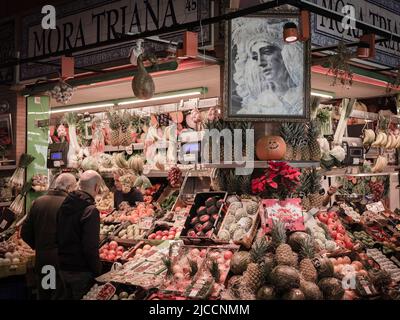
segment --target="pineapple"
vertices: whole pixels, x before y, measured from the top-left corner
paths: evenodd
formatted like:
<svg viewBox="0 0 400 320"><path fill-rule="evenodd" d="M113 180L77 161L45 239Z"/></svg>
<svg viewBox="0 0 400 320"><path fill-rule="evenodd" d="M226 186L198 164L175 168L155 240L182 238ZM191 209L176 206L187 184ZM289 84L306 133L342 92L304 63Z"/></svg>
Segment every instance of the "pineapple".
<svg viewBox="0 0 400 320"><path fill-rule="evenodd" d="M273 244L276 249L275 254L275 258L278 265L286 265L294 267L297 265L297 260L295 255L290 246L286 242L287 237L286 234L286 230L284 224L279 221L275 221L272 230L272 240Z"/></svg>
<svg viewBox="0 0 400 320"><path fill-rule="evenodd" d="M317 284L313 283L315 282L310 282L303 280L305 279L300 279L300 288L301 290L304 294L306 299L309 300L321 300L323 299L323 295Z"/></svg>
<svg viewBox="0 0 400 320"><path fill-rule="evenodd" d="M303 171L301 178L301 187L299 191L303 194L302 204L303 208L307 211L313 208L318 208L322 206L325 198L324 194L320 194L321 186L321 177L314 167L313 169Z"/></svg>
<svg viewBox="0 0 400 320"><path fill-rule="evenodd" d="M286 153L284 157L284 160L292 160L293 158L293 147L291 143L292 143L293 139L293 124L291 123L282 123L280 130L280 134L281 136L284 140L286 144Z"/></svg>
<svg viewBox="0 0 400 320"><path fill-rule="evenodd" d="M129 146L132 142L132 135L131 122L131 118L130 114L126 111L125 111L122 116L121 119L121 127L120 140L120 144L123 146Z"/></svg>
<svg viewBox="0 0 400 320"><path fill-rule="evenodd" d="M106 114L109 121L109 125L111 130L110 137L110 142L112 146L119 146L120 144L120 133L121 121L121 117L117 111L113 109L110 109Z"/></svg>
<svg viewBox="0 0 400 320"><path fill-rule="evenodd" d="M255 294L258 289L263 285L266 275L266 269L264 261L264 258L269 248L269 244L264 238L260 238L260 239L254 242L252 248L250 252L250 261L251 261L248 265L247 269L244 273L241 281L242 289L247 290L252 294Z"/></svg>
<svg viewBox="0 0 400 320"><path fill-rule="evenodd" d="M315 255L315 250L314 241L310 238L306 238L302 243L301 253L302 259L300 263L299 269L302 276L306 281L316 283L318 276L317 270L316 269L312 261Z"/></svg>
<svg viewBox="0 0 400 320"><path fill-rule="evenodd" d="M248 269L244 272L242 280L242 289L248 289L251 293L255 293L258 288L262 285L263 273L262 267L258 264L253 262L248 265Z"/></svg>
<svg viewBox="0 0 400 320"><path fill-rule="evenodd" d="M310 122L308 133L308 144L310 156L310 160L315 161L320 161L321 157L321 150L319 144L317 140L319 136L319 128L317 122L314 120Z"/></svg>

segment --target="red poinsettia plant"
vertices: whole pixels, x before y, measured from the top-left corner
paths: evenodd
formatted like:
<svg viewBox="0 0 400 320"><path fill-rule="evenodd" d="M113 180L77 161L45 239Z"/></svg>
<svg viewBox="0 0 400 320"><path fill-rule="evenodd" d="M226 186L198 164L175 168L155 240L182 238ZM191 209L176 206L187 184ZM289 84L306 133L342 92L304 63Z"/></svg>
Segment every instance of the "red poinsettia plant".
<svg viewBox="0 0 400 320"><path fill-rule="evenodd" d="M277 198L281 200L288 198L290 194L294 192L300 183L300 178L301 172L297 169L292 167L285 162L269 162L267 168L262 176L252 180L252 193L260 195L264 198Z"/></svg>

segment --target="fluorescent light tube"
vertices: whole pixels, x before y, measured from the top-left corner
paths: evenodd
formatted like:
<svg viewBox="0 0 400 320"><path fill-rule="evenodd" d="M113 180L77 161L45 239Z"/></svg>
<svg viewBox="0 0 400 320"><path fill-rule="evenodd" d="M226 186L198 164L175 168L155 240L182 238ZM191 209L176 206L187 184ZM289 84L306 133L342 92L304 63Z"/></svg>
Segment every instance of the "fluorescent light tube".
<svg viewBox="0 0 400 320"><path fill-rule="evenodd" d="M169 99L185 97L192 96L201 95L202 93L201 89L196 91L188 92L184 93L180 93L168 95L163 95L145 100L140 99L130 100L118 103L117 105L120 106L128 105L132 104L136 104L145 102L149 102L162 100Z"/></svg>
<svg viewBox="0 0 400 320"><path fill-rule="evenodd" d="M311 94L311 96L322 97L322 98L333 99L334 97L334 93L321 91L312 89Z"/></svg>
<svg viewBox="0 0 400 320"><path fill-rule="evenodd" d="M69 112L74 111L74 112L81 111L89 110L94 109L105 107L111 107L115 105L112 103L105 103L107 104L89 105L73 106L66 108L60 108L52 109L51 112L52 114L59 113Z"/></svg>

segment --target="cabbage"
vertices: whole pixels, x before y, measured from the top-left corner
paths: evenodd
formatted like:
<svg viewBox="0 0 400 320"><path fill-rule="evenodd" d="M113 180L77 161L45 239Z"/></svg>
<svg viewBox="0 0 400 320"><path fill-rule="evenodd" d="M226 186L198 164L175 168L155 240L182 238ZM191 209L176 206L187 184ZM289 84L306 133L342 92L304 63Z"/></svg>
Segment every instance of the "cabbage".
<svg viewBox="0 0 400 320"><path fill-rule="evenodd" d="M90 156L82 160L81 167L84 171L91 170L97 171L98 169L98 165L96 159Z"/></svg>

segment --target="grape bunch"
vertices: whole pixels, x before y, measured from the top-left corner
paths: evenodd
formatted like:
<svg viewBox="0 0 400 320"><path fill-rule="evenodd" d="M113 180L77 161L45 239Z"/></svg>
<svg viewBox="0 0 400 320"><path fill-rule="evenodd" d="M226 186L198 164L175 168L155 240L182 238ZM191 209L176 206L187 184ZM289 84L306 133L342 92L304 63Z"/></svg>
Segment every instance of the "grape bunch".
<svg viewBox="0 0 400 320"><path fill-rule="evenodd" d="M384 191L384 187L383 183L378 181L374 182L370 181L369 186L374 197L374 199L372 200L377 201L382 200L383 195Z"/></svg>
<svg viewBox="0 0 400 320"><path fill-rule="evenodd" d="M182 172L176 165L169 170L167 179L172 188L177 188L181 186L183 180L182 176Z"/></svg>

